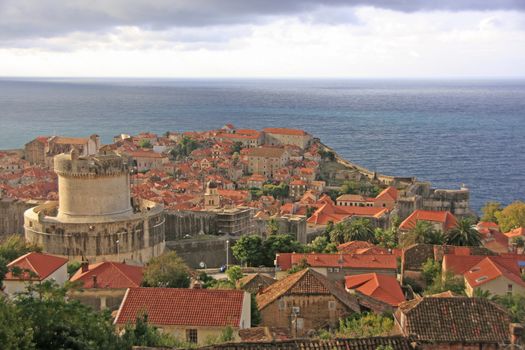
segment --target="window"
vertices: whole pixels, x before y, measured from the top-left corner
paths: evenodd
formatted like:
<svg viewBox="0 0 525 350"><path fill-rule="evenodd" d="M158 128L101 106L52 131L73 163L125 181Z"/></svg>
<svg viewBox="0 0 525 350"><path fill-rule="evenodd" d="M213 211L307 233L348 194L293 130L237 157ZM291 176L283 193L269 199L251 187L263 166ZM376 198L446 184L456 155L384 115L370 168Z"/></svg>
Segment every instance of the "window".
<svg viewBox="0 0 525 350"><path fill-rule="evenodd" d="M513 286L512 284L508 284L507 293L507 294L511 295L512 294Z"/></svg>
<svg viewBox="0 0 525 350"><path fill-rule="evenodd" d="M333 272L333 269L331 268L327 268L328 272Z"/></svg>
<svg viewBox="0 0 525 350"><path fill-rule="evenodd" d="M334 301L328 301L328 309L331 310L335 310L336 308L336 302Z"/></svg>
<svg viewBox="0 0 525 350"><path fill-rule="evenodd" d="M280 310L284 310L285 308L285 303L283 299L280 299L278 302L278 309Z"/></svg>
<svg viewBox="0 0 525 350"><path fill-rule="evenodd" d="M338 268L333 268L333 272L338 272L341 270Z"/></svg>
<svg viewBox="0 0 525 350"><path fill-rule="evenodd" d="M192 343L197 343L198 341L198 334L196 329L187 329L186 332L186 338L187 342Z"/></svg>

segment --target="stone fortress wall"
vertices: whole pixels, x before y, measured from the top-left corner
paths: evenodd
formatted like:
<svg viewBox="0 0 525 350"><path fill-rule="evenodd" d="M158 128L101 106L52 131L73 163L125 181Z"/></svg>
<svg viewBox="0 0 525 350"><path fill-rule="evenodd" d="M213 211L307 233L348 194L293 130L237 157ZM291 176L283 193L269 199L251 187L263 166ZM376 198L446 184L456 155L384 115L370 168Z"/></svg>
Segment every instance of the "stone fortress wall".
<svg viewBox="0 0 525 350"><path fill-rule="evenodd" d="M132 201L130 196L129 181L129 167L126 157L114 154L100 154L80 158L74 149L70 154L56 155L54 162L55 170L59 178L59 201L46 203L30 209L25 212L24 226L26 239L43 247L44 252L64 256L72 260L87 259L92 262L107 260L119 261L127 259L145 263L153 257L162 254L165 244L165 222L163 206L149 201Z"/></svg>

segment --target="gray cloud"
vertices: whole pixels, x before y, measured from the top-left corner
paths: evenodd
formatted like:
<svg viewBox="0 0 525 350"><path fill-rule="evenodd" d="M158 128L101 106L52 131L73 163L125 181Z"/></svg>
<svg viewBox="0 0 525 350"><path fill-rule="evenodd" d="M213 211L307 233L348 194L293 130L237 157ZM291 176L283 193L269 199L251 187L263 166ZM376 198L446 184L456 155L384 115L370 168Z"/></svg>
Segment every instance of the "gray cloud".
<svg viewBox="0 0 525 350"><path fill-rule="evenodd" d="M352 16L342 16L335 10L332 16L327 9L336 9L342 7L369 6L406 12L442 10L451 11L480 10L508 10L525 11L525 0L304 0L71 0L67 1L53 0L0 0L0 42L4 43L19 39L43 38L65 35L74 32L106 32L118 26L137 26L147 30L166 30L170 28L225 26L239 24L263 23L273 18L281 16L296 16L315 21L309 14L316 11L323 16L317 19L324 23L339 23L353 20Z"/></svg>

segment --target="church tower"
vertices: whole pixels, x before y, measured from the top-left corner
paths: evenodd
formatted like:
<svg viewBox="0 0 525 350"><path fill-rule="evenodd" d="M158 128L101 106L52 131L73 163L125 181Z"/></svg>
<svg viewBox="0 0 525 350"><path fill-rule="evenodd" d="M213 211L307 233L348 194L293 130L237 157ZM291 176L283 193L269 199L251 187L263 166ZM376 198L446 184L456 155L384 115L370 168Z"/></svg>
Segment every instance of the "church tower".
<svg viewBox="0 0 525 350"><path fill-rule="evenodd" d="M207 184L206 190L204 196L204 201L205 209L214 209L220 207L220 196L218 193L217 184L213 181L209 181Z"/></svg>

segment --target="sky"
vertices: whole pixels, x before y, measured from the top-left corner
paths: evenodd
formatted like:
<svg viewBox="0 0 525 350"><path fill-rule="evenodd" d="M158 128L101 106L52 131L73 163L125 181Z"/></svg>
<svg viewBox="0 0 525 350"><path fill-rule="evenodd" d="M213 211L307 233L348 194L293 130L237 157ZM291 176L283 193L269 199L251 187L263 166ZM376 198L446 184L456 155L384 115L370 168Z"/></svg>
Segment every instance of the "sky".
<svg viewBox="0 0 525 350"><path fill-rule="evenodd" d="M302 77L339 78L357 77L383 78L387 77L428 78L458 77L463 78L492 77L525 78L525 0L249 0L0 0L0 77L229 77L298 78Z"/></svg>

